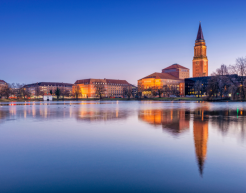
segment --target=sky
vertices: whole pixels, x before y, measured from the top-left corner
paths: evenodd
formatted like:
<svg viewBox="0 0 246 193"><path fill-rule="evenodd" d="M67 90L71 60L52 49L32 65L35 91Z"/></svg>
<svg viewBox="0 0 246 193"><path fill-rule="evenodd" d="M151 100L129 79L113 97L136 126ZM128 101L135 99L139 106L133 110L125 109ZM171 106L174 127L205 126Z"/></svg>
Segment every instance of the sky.
<svg viewBox="0 0 246 193"><path fill-rule="evenodd" d="M194 0L147 0L107 0L87 0L83 1L63 0L0 0L0 79L4 80L9 83L25 83L46 82L50 81L72 83L79 79L94 78L122 79L136 85L138 80L152 73L157 72L170 65L177 63L190 69L190 73L192 77L192 61L194 54L194 46L200 20L202 25L203 32L207 47L208 67L210 74L222 64L234 64L237 57L246 57L246 0L240 0Z"/></svg>

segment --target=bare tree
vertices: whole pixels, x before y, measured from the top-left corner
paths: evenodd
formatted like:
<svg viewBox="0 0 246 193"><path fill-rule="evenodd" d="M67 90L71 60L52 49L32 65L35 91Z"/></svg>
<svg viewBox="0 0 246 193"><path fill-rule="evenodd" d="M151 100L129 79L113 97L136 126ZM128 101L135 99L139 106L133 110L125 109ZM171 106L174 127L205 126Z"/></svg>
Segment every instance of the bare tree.
<svg viewBox="0 0 246 193"><path fill-rule="evenodd" d="M130 85L128 85L124 87L123 90L123 95L126 95L128 98L129 100L132 95L132 86Z"/></svg>
<svg viewBox="0 0 246 193"><path fill-rule="evenodd" d="M78 101L78 98L82 95L82 91L79 85L77 85L77 84L73 86L72 94L74 98L75 97Z"/></svg>
<svg viewBox="0 0 246 193"><path fill-rule="evenodd" d="M198 96L199 99L201 93L202 96L202 91L203 85L202 81L198 81L200 80L196 81L193 88L194 88L195 94L199 95Z"/></svg>
<svg viewBox="0 0 246 193"><path fill-rule="evenodd" d="M208 100L212 99L212 97L216 96L217 98L218 94L218 83L217 76L212 76L208 81L208 85L206 90L207 92L207 99L210 99Z"/></svg>
<svg viewBox="0 0 246 193"><path fill-rule="evenodd" d="M216 71L216 72L212 74L213 78L211 79L215 82L217 90L217 92L216 93L220 95L220 96L222 100L223 95L227 95L228 93L228 89L230 85L230 82L229 69L226 65L222 64ZM215 84L211 82L211 81L209 82L213 84Z"/></svg>
<svg viewBox="0 0 246 193"><path fill-rule="evenodd" d="M10 84L4 84L6 85L2 86L1 91L1 96L2 96L8 99L12 94L13 92L13 90Z"/></svg>
<svg viewBox="0 0 246 193"><path fill-rule="evenodd" d="M39 84L38 86L38 82L35 87L35 94L36 98L39 98L40 95L44 95L44 93L45 92L41 91Z"/></svg>
<svg viewBox="0 0 246 193"><path fill-rule="evenodd" d="M159 93L155 90L152 91L152 96L156 97L158 94Z"/></svg>
<svg viewBox="0 0 246 193"><path fill-rule="evenodd" d="M70 94L69 90L65 89L62 89L61 96L63 96L63 100L64 98L65 97L69 97L70 95Z"/></svg>
<svg viewBox="0 0 246 193"><path fill-rule="evenodd" d="M237 99L236 98L237 88L238 87L233 84L231 84L228 89L228 90L231 94L232 101L233 100Z"/></svg>
<svg viewBox="0 0 246 193"><path fill-rule="evenodd" d="M174 85L170 87L170 92L172 95L179 96L180 94L178 87L175 85Z"/></svg>
<svg viewBox="0 0 246 193"><path fill-rule="evenodd" d="M236 59L236 63L234 65L230 65L230 69L229 69L231 74L237 74L239 76L237 82L239 83L238 87L239 87L238 89L240 96L241 99L245 99L245 87L243 86L246 79L246 56L245 58L241 57L241 58ZM235 83L234 84L235 86Z"/></svg>
<svg viewBox="0 0 246 193"><path fill-rule="evenodd" d="M217 75L222 76L229 75L229 68L224 64L223 64L219 67L221 68L216 69L216 72L211 75Z"/></svg>
<svg viewBox="0 0 246 193"><path fill-rule="evenodd" d="M157 93L159 96L160 99L163 92L164 94L164 89L162 87L158 87L157 89Z"/></svg>
<svg viewBox="0 0 246 193"><path fill-rule="evenodd" d="M99 96L100 99L102 99L102 97L105 93L106 90L104 82L100 81L98 81L94 83L95 94L98 96Z"/></svg>
<svg viewBox="0 0 246 193"><path fill-rule="evenodd" d="M63 98L64 100L64 97L69 97L70 96L70 92L66 89L64 88L66 87L62 87L61 89L60 87L60 94Z"/></svg>
<svg viewBox="0 0 246 193"><path fill-rule="evenodd" d="M163 93L165 97L169 97L171 93L171 91L170 86L166 85L164 85L163 88Z"/></svg>
<svg viewBox="0 0 246 193"><path fill-rule="evenodd" d="M12 87L13 91L12 91L13 93L18 99L21 98L25 99L31 97L31 93L29 89L30 88L25 87L25 84L20 84L18 83L14 84L13 82Z"/></svg>

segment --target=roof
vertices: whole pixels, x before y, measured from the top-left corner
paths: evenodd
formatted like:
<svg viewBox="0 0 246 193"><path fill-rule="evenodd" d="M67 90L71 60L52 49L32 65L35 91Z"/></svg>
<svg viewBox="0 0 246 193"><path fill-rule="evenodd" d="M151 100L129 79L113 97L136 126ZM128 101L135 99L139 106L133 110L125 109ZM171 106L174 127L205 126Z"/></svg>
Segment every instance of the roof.
<svg viewBox="0 0 246 193"><path fill-rule="evenodd" d="M81 79L83 80L78 80L73 84L80 84L85 83L89 83L91 79Z"/></svg>
<svg viewBox="0 0 246 193"><path fill-rule="evenodd" d="M200 22L198 31L196 40L204 40L203 32L202 31L201 22Z"/></svg>
<svg viewBox="0 0 246 193"><path fill-rule="evenodd" d="M67 83L53 82L36 82L38 83L28 84L24 86L27 87L33 87L38 85L39 86L49 86L47 85L52 86L57 86L57 87L61 86L70 87L71 85L71 88L73 84Z"/></svg>
<svg viewBox="0 0 246 193"><path fill-rule="evenodd" d="M180 69L178 68L185 69L189 69L185 67L178 64L172 64L172 65L168 67L163 69L163 70L170 69Z"/></svg>
<svg viewBox="0 0 246 193"><path fill-rule="evenodd" d="M0 80L0 84L5 84L6 82L4 80Z"/></svg>
<svg viewBox="0 0 246 193"><path fill-rule="evenodd" d="M180 79L167 73L159 73L155 72L155 73L149 75L141 79L151 78L162 79L167 79L180 80Z"/></svg>
<svg viewBox="0 0 246 193"><path fill-rule="evenodd" d="M104 82L108 84L122 84L120 85L124 84L128 84L126 85L130 84L125 80L111 79L95 79L92 78L88 79L84 79L78 80L74 83L77 84L81 84L90 83L88 84L95 82Z"/></svg>
<svg viewBox="0 0 246 193"><path fill-rule="evenodd" d="M129 84L126 80L122 80L112 79L106 79L107 84L108 83L119 84Z"/></svg>

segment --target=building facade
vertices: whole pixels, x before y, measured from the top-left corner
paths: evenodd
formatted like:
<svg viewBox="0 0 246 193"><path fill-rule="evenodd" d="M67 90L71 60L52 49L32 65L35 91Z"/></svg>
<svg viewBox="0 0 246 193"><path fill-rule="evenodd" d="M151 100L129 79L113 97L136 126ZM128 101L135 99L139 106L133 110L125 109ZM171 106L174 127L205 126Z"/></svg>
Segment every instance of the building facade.
<svg viewBox="0 0 246 193"><path fill-rule="evenodd" d="M206 51L207 49L201 26L201 24L200 22L197 37L195 43L194 50L193 65L193 77L199 77L208 76L208 66L207 51Z"/></svg>
<svg viewBox="0 0 246 193"><path fill-rule="evenodd" d="M132 92L133 97L137 97L136 96L138 93L138 87L136 86L131 84Z"/></svg>
<svg viewBox="0 0 246 193"><path fill-rule="evenodd" d="M178 64L174 64L166 68L162 69L162 73L167 73L171 75L177 77L175 78L183 79L188 78L190 77L189 70L189 69Z"/></svg>
<svg viewBox="0 0 246 193"><path fill-rule="evenodd" d="M0 80L0 92L2 88L6 85L8 84L3 80ZM0 99L2 97L0 93Z"/></svg>
<svg viewBox="0 0 246 193"><path fill-rule="evenodd" d="M5 86L7 84L4 80L0 80L0 87Z"/></svg>
<svg viewBox="0 0 246 193"><path fill-rule="evenodd" d="M156 72L138 80L138 92L142 94L142 96L152 95L151 94L151 89L153 90L157 90L161 88L167 87L169 89L175 89L180 93L178 94L182 96L185 95L185 89L184 78L188 78L189 76L189 69L178 64L175 64L163 69L161 73Z"/></svg>
<svg viewBox="0 0 246 193"><path fill-rule="evenodd" d="M28 88L32 95L36 95L36 91L37 87L39 88L40 92L44 94L49 94L51 90L52 91L52 95L55 95L55 91L57 88L62 89L69 92L69 94L72 94L72 88L73 84L67 83L51 82L36 82L38 83L29 84L25 85L25 88Z"/></svg>
<svg viewBox="0 0 246 193"><path fill-rule="evenodd" d="M211 76L205 76L207 77L203 77L189 78L185 79L185 95L191 96L190 95L198 96L198 94L194 87L195 84L198 80L202 85L202 87L200 92L199 95L204 96L208 95L207 94L207 90L208 82L211 78Z"/></svg>
<svg viewBox="0 0 246 193"><path fill-rule="evenodd" d="M90 78L92 79L87 79L77 80L74 85L74 90L77 85L81 89L81 93L79 97L82 98L93 98L98 97L98 94L96 92L96 85L103 85L104 88L103 97L124 97L123 94L124 96L123 90L128 86L132 86L126 80L108 79L94 79Z"/></svg>

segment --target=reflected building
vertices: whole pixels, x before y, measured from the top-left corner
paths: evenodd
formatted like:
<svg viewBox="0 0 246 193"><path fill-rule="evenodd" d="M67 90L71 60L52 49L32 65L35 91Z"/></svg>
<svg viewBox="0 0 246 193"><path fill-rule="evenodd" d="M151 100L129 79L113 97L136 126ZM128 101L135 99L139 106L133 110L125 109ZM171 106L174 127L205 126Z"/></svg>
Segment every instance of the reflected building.
<svg viewBox="0 0 246 193"><path fill-rule="evenodd" d="M116 108L117 109L79 109L76 113L75 111L76 117L76 119L80 121L96 122L99 121L111 121L118 120L127 119L131 113L131 112L125 110L121 110Z"/></svg>
<svg viewBox="0 0 246 193"><path fill-rule="evenodd" d="M199 170L201 175L203 174L203 170L206 157L207 153L208 132L208 122L206 121L200 121L194 120L193 126L193 130L194 138L195 149L197 160L199 166Z"/></svg>
<svg viewBox="0 0 246 193"><path fill-rule="evenodd" d="M205 112L207 112L209 109L207 107L203 107L194 111L193 130L194 141L195 149L196 156L201 176L203 175L204 166L207 154L208 133L208 117Z"/></svg>
<svg viewBox="0 0 246 193"><path fill-rule="evenodd" d="M8 111L6 111L0 110L0 123L4 122L8 116Z"/></svg>
<svg viewBox="0 0 246 193"><path fill-rule="evenodd" d="M139 111L138 118L143 121L148 123L154 126L158 126L161 125L163 130L168 132L175 136L189 129L189 124L190 118L189 113L188 113L183 109L168 109L166 110L157 109L153 110L145 110Z"/></svg>

